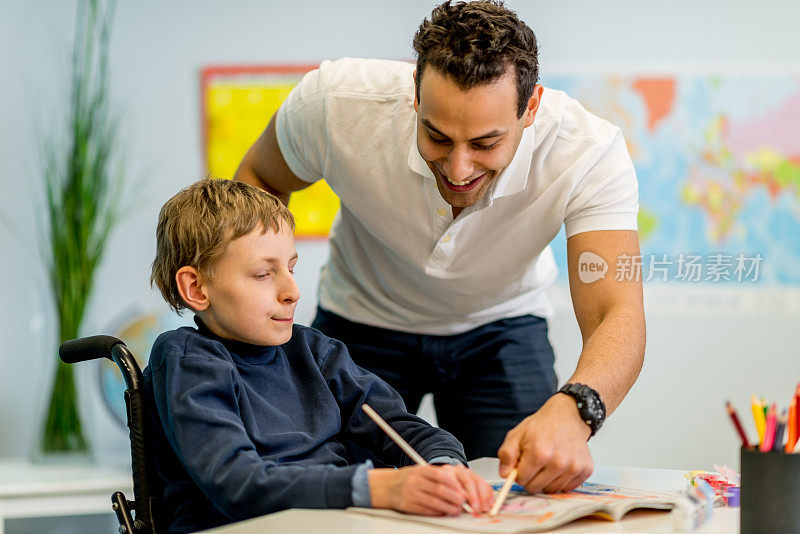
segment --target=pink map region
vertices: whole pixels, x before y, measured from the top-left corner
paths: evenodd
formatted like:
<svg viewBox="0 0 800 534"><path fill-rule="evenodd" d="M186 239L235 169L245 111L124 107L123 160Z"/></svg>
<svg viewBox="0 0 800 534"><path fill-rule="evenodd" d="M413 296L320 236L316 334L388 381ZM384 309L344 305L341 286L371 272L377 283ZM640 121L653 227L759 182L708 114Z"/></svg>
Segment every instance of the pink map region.
<svg viewBox="0 0 800 534"><path fill-rule="evenodd" d="M784 101L781 106L755 120L738 122L730 121L727 139L728 148L735 153L744 154L765 147L770 147L782 153L786 156L800 156L800 93Z"/></svg>

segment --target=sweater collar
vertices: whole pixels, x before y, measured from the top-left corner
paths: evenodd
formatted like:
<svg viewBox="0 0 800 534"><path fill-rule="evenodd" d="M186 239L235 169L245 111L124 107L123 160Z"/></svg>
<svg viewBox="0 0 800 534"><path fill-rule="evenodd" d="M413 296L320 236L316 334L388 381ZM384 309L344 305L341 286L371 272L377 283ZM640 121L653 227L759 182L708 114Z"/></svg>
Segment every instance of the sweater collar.
<svg viewBox="0 0 800 534"><path fill-rule="evenodd" d="M194 318L199 333L204 336L215 341L222 343L231 355L245 363L253 364L258 363L268 363L274 358L277 351L276 346L269 346L257 345L225 338L218 335L211 331L196 314Z"/></svg>

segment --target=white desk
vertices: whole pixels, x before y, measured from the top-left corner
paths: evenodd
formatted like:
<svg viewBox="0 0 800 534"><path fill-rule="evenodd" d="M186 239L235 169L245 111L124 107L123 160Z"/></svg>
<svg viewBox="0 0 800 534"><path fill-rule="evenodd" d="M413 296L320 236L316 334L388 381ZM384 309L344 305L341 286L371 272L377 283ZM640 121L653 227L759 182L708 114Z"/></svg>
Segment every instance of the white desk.
<svg viewBox="0 0 800 534"><path fill-rule="evenodd" d="M291 509L207 531L218 534L262 534L266 532L299 534L310 533L345 534L446 534L457 530L436 528L426 525L347 513L342 510L313 510ZM594 482L653 491L673 492L683 490L689 481L684 477L685 471L657 469L600 466L589 480ZM674 532L668 511L632 511L620 522L584 519L563 526L552 532L565 533L663 533ZM739 528L738 508L716 508L710 522L693 532L704 534L728 534L738 532ZM498 482L497 459L479 459L469 465L490 482Z"/></svg>
<svg viewBox="0 0 800 534"><path fill-rule="evenodd" d="M129 470L122 468L100 467L89 464L79 465L35 464L19 459L0 459L0 534L4 533L5 519L80 515L112 513L110 496L113 492L119 490L125 492L127 499L133 499L131 474Z"/></svg>

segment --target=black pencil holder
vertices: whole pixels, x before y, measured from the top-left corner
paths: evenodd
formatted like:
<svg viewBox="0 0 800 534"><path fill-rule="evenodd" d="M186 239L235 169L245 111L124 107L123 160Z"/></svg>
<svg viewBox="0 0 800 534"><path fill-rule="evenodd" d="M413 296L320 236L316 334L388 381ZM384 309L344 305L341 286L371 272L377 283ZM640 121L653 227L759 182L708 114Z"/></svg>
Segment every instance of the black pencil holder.
<svg viewBox="0 0 800 534"><path fill-rule="evenodd" d="M743 534L778 533L800 533L800 454L787 454L783 452L768 452L764 453L749 449L741 449L740 461L741 471L740 531Z"/></svg>

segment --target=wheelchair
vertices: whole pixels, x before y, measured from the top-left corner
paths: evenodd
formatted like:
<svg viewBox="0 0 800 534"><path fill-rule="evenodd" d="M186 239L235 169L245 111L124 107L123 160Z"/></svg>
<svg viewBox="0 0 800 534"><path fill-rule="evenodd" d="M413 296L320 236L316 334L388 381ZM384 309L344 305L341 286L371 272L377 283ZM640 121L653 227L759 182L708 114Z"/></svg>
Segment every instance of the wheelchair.
<svg viewBox="0 0 800 534"><path fill-rule="evenodd" d="M120 534L157 534L162 531L158 517L158 496L152 453L148 448L147 430L145 424L145 418L147 413L142 381L142 372L131 352L122 341L111 336L99 335L64 342L59 349L59 356L63 362L70 364L104 358L108 358L118 366L127 386L125 397L129 434L131 445L132 472L134 500L130 502L120 490L111 495L112 509L115 513L120 526L119 530Z"/></svg>

